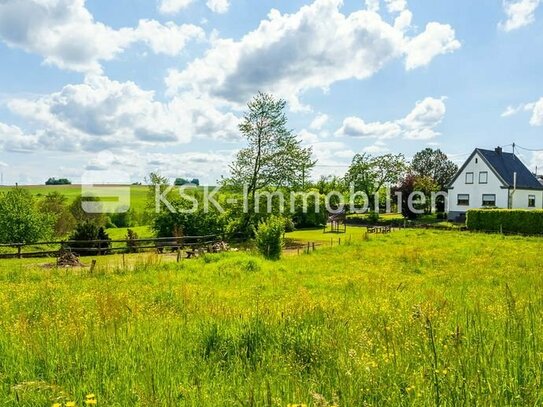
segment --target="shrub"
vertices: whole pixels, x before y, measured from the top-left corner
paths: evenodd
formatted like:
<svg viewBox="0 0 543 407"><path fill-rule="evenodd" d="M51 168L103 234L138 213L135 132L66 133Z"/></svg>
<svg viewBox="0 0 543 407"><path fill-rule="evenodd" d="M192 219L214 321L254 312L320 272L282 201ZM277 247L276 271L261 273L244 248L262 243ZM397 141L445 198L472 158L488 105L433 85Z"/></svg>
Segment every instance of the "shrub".
<svg viewBox="0 0 543 407"><path fill-rule="evenodd" d="M489 209L472 209L467 212L466 224L469 230L488 231L502 231L506 233L518 233L534 235L535 234L543 234L543 210L531 210Z"/></svg>
<svg viewBox="0 0 543 407"><path fill-rule="evenodd" d="M53 234L53 230L55 219L51 214L39 210L31 193L27 190L19 188L15 188L6 193L0 194L0 242L5 243L32 243L49 237Z"/></svg>
<svg viewBox="0 0 543 407"><path fill-rule="evenodd" d="M80 195L70 204L70 211L72 215L78 223L84 223L86 222L93 223L98 226L104 226L106 223L106 216L103 212L101 208L101 203L99 203L100 199L97 197L91 196L87 196L84 198ZM98 202L94 213L85 211L83 207L83 202Z"/></svg>
<svg viewBox="0 0 543 407"><path fill-rule="evenodd" d="M138 250L137 245L138 247L139 242L138 241L139 237L137 233L131 229L129 229L128 228L126 237L127 243L127 248L128 252L132 253L136 253Z"/></svg>
<svg viewBox="0 0 543 407"><path fill-rule="evenodd" d="M266 220L259 223L258 228L255 233L256 246L261 254L270 259L278 259L280 258L283 246L283 236L285 229L285 223L283 218L272 216Z"/></svg>
<svg viewBox="0 0 543 407"><path fill-rule="evenodd" d="M377 223L379 220L379 213L376 211L370 211L367 215L367 221L370 223Z"/></svg>
<svg viewBox="0 0 543 407"><path fill-rule="evenodd" d="M100 227L93 223L87 221L77 225L74 231L70 237L70 250L80 255L105 254L109 253L111 246L111 240L103 227ZM91 243L87 241L96 241L99 240L100 242Z"/></svg>
<svg viewBox="0 0 543 407"><path fill-rule="evenodd" d="M122 228L126 228L134 226L134 214L133 210L125 207L119 207L116 212L109 215L110 221L115 227Z"/></svg>

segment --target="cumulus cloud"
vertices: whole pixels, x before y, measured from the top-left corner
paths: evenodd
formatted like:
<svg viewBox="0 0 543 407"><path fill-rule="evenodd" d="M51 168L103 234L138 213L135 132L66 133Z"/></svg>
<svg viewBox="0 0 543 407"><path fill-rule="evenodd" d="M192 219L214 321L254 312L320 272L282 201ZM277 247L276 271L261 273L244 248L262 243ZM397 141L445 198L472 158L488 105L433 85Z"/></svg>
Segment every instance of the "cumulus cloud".
<svg viewBox="0 0 543 407"><path fill-rule="evenodd" d="M117 82L103 76L87 76L84 83L66 86L59 92L33 99L15 99L8 103L9 110L25 119L39 130L33 135L24 135L20 129L9 126L2 129L3 149L15 149L34 150L39 148L48 150L95 151L110 148L123 148L150 145L158 146L164 144L187 143L194 137L232 139L237 137L237 118L231 113L222 113L204 100L176 97L166 103L155 100L154 92L142 90L132 82ZM4 134L11 135L4 140Z"/></svg>
<svg viewBox="0 0 543 407"><path fill-rule="evenodd" d="M156 53L165 53L171 56L179 53L189 39L201 37L205 34L201 28L191 25L178 26L171 22L164 25L156 21L141 20L137 27L114 29L100 22L96 22L85 6L85 0L14 0L0 2L0 39L9 46L18 48L43 56L45 63L80 72L101 72L100 61L106 61L114 58L135 42L144 42Z"/></svg>
<svg viewBox="0 0 543 407"><path fill-rule="evenodd" d="M192 0L161 0L159 4L159 11L164 14L176 14L181 10L187 7L194 1Z"/></svg>
<svg viewBox="0 0 543 407"><path fill-rule="evenodd" d="M504 0L503 5L504 11L507 17L506 21L500 22L499 27L508 32L528 25L533 23L535 19L535 13L541 2L541 0Z"/></svg>
<svg viewBox="0 0 543 407"><path fill-rule="evenodd" d="M206 4L208 8L212 11L216 13L223 14L227 12L228 10L230 5L229 0L207 0Z"/></svg>
<svg viewBox="0 0 543 407"><path fill-rule="evenodd" d="M543 97L533 104L532 105L533 107L532 112L532 116L530 120L530 124L533 126L539 126L543 125Z"/></svg>
<svg viewBox="0 0 543 407"><path fill-rule="evenodd" d="M336 131L336 136L345 136L363 138L373 138L381 140L400 137L417 140L426 140L434 138L439 135L435 128L442 120L446 112L446 108L443 97L439 99L428 97L423 100L417 102L413 110L403 118L398 120L383 122L366 122L362 119L357 117L348 117L344 119L342 127Z"/></svg>
<svg viewBox="0 0 543 407"><path fill-rule="evenodd" d="M509 117L514 115L522 111L531 112L530 124L533 126L539 126L543 125L543 97L537 101L529 103L523 103L516 106L508 106L503 113L502 111L501 117Z"/></svg>
<svg viewBox="0 0 543 407"><path fill-rule="evenodd" d="M405 67L410 70L423 66L428 65L432 59L441 54L450 53L460 48L461 45L459 41L455 39L455 30L449 25L432 22L427 24L425 31L415 37L409 41L406 47L406 56Z"/></svg>
<svg viewBox="0 0 543 407"><path fill-rule="evenodd" d="M359 10L347 15L340 12L341 0L317 0L292 14L283 14L273 9L254 31L250 32L239 40L216 38L204 56L193 61L183 70L171 70L165 81L171 95L187 91L240 106L259 90L273 93L288 100L294 110L304 108L298 97L306 90L315 88L326 89L335 82L350 79L364 79L372 76L392 60L406 57L406 69L412 69L428 64L437 55L452 52L460 46L451 27L434 22L427 25L425 31L413 38L405 36L406 24L411 22L406 14L397 26L391 25L373 11Z"/></svg>
<svg viewBox="0 0 543 407"><path fill-rule="evenodd" d="M310 125L310 128L314 130L318 130L322 129L324 125L328 122L329 118L327 114L319 113L313 120Z"/></svg>

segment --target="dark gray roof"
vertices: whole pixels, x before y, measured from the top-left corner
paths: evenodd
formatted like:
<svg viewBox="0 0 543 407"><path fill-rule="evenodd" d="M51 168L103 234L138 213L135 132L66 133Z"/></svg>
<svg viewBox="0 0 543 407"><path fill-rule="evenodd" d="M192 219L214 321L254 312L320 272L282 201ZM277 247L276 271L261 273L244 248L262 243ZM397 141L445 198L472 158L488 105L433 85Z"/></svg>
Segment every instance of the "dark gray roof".
<svg viewBox="0 0 543 407"><path fill-rule="evenodd" d="M517 175L516 184L517 188L524 189L543 189L543 185L538 180L534 174L525 166L517 156L512 153L500 152L496 152L495 150L475 149L483 158L487 163L508 187L514 187L514 175L515 171Z"/></svg>

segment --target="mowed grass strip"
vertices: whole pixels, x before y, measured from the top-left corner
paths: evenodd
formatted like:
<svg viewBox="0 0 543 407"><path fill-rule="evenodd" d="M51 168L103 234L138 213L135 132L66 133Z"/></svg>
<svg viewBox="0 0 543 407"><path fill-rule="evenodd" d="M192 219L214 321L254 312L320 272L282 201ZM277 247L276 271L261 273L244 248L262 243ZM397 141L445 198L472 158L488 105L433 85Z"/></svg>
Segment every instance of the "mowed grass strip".
<svg viewBox="0 0 543 407"><path fill-rule="evenodd" d="M58 400L76 400L80 405L86 394L93 393L102 406L285 406L290 403L324 406L542 405L543 358L542 239L478 234L411 230L370 237L368 241L353 238L351 245L319 248L314 252L270 262L246 252L225 253L179 262L165 262L155 255L142 255L128 268L102 259L92 275L86 270L54 270L11 261L0 267L0 404L8 406L47 406Z"/></svg>

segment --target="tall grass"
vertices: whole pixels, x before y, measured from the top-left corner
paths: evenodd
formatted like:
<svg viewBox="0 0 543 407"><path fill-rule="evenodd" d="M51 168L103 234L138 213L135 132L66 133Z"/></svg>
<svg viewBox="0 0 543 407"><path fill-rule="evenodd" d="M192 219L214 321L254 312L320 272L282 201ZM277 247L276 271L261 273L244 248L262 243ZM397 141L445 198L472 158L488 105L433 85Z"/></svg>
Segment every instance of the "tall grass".
<svg viewBox="0 0 543 407"><path fill-rule="evenodd" d="M510 405L541 405L543 401L543 309L541 264L542 240L448 232L404 231L384 236L372 236L369 240L355 239L349 244L270 262L246 253L217 254L178 263L163 262L156 256L143 256L128 268L103 263L91 273L23 266L14 271L0 269L0 406L50 406L53 402L75 400L81 406L86 394L95 393L100 406L283 406L291 402L316 406L403 405L407 406Z"/></svg>

